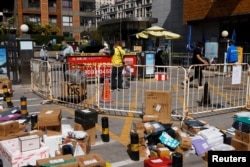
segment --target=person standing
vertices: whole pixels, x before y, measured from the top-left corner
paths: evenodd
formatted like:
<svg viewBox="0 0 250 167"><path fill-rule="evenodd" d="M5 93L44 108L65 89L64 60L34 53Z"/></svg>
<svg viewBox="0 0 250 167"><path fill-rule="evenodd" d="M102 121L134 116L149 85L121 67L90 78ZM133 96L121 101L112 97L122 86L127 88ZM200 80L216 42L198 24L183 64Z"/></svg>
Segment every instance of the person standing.
<svg viewBox="0 0 250 167"><path fill-rule="evenodd" d="M119 92L119 89L123 89L122 84L122 78L123 62L123 58L125 54L125 52L120 45L120 42L118 41L116 41L113 47L114 51L114 52L111 59L112 66L111 79L111 90L113 90L117 89Z"/></svg>
<svg viewBox="0 0 250 167"><path fill-rule="evenodd" d="M70 54L74 53L72 46L69 45L66 41L62 41L62 45L64 49L63 49L62 53L63 59L61 60L63 63L63 67L64 81L66 81L66 76L67 78L66 73L66 72L68 69L67 58Z"/></svg>
<svg viewBox="0 0 250 167"><path fill-rule="evenodd" d="M40 56L41 60L43 60L47 61L48 60L48 56L47 49L45 44L43 44L41 49L40 52Z"/></svg>
<svg viewBox="0 0 250 167"><path fill-rule="evenodd" d="M196 65L206 64L207 66L208 62L202 58L203 43L202 42L198 42L197 45L193 51L193 53L192 64L195 65L194 68L194 76L193 76L189 78L189 82L191 82L195 79L198 79L198 89L202 89L203 88L202 81L203 77L203 73L202 72L203 68L202 66L198 66Z"/></svg>
<svg viewBox="0 0 250 167"><path fill-rule="evenodd" d="M235 45L234 46L234 41L232 40L229 41L229 46L227 50L226 63L237 63L238 61L238 51ZM231 76L232 68L232 66L227 66L229 70L228 71L229 75L228 73L228 76Z"/></svg>

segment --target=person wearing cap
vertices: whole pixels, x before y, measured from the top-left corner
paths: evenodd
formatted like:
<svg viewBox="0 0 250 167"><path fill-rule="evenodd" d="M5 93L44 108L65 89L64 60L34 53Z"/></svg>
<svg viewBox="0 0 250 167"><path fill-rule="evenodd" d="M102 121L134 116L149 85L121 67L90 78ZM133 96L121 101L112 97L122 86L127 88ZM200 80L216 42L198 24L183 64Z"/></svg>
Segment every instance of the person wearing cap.
<svg viewBox="0 0 250 167"><path fill-rule="evenodd" d="M47 61L48 57L47 49L45 44L43 44L41 49L40 52L40 56L41 60L43 60Z"/></svg>
<svg viewBox="0 0 250 167"><path fill-rule="evenodd" d="M234 41L232 40L229 41L229 46L227 50L226 63L237 63L238 61L238 51L235 45L234 46ZM232 68L232 66L228 66L227 65L228 69L229 76L231 76Z"/></svg>

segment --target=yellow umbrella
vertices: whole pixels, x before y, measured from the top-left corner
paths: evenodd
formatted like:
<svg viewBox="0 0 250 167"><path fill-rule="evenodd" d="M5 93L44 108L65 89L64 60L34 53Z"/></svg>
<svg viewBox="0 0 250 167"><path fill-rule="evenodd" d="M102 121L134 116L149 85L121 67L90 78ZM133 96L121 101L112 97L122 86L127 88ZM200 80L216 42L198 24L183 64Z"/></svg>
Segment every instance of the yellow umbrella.
<svg viewBox="0 0 250 167"><path fill-rule="evenodd" d="M136 34L136 37L139 38L146 38L146 39L150 37L150 36L155 37L162 37L166 39L177 39L181 37L181 35L168 31L167 32L164 28L156 26L153 26L143 31Z"/></svg>

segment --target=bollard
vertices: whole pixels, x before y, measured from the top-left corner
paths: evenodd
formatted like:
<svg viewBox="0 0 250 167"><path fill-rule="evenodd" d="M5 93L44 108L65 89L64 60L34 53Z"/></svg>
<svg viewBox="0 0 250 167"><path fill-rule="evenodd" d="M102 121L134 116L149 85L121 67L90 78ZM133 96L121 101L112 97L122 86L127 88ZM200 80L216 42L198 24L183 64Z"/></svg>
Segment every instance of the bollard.
<svg viewBox="0 0 250 167"><path fill-rule="evenodd" d="M208 82L206 82L204 86L204 93L201 101L201 105L208 106L212 105L211 104L210 98L210 94L208 88Z"/></svg>
<svg viewBox="0 0 250 167"><path fill-rule="evenodd" d="M38 128L38 123L37 125L38 119L38 115L36 114L32 114L30 118L31 122L31 130L37 130Z"/></svg>
<svg viewBox="0 0 250 167"><path fill-rule="evenodd" d="M130 155L132 160L137 161L139 161L140 157L139 152L139 137L137 133L131 133L130 136L130 142L131 140L130 145L131 155Z"/></svg>
<svg viewBox="0 0 250 167"><path fill-rule="evenodd" d="M176 152L172 154L172 167L183 167L183 158L181 153Z"/></svg>
<svg viewBox="0 0 250 167"><path fill-rule="evenodd" d="M26 97L22 96L20 99L21 111L21 115L25 117L28 115L27 108L27 101Z"/></svg>
<svg viewBox="0 0 250 167"><path fill-rule="evenodd" d="M109 142L110 139L109 134L109 126L108 117L102 117L101 122L102 120L102 138L103 142Z"/></svg>
<svg viewBox="0 0 250 167"><path fill-rule="evenodd" d="M6 101L8 108L10 108L14 107L12 101L11 100L11 96L9 92L8 93L8 89L7 85L3 85L2 87L3 89L5 101Z"/></svg>

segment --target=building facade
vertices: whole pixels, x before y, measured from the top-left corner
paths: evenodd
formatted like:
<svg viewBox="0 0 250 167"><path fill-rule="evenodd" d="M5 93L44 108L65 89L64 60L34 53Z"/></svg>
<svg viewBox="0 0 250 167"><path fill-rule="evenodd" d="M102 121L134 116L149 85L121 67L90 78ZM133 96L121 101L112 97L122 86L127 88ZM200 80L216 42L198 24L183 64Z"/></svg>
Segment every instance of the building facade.
<svg viewBox="0 0 250 167"><path fill-rule="evenodd" d="M17 26L20 27L20 25L28 21L34 22L43 25L50 23L55 24L61 30L60 33L62 35L75 38L76 41L80 41L82 37L80 36L81 32L86 31L90 31L96 29L95 16L95 0L15 0L17 5Z"/></svg>
<svg viewBox="0 0 250 167"><path fill-rule="evenodd" d="M229 0L225 1L221 0L184 0L183 5L184 3L183 14L183 23L186 24L191 25L194 39L201 39L200 36L205 35L206 41L214 41L218 42L222 39L221 32L224 30L228 31L229 34L227 38L231 38L234 30L236 34L236 44L243 47L243 52L249 52L250 32L249 34L250 24L250 0Z"/></svg>
<svg viewBox="0 0 250 167"><path fill-rule="evenodd" d="M135 33L136 33L149 27L154 23L157 22L157 19L152 17L152 0L115 0L114 4L105 4L96 9L96 18L98 27L100 27L102 31L102 35L104 40L113 42L117 40L124 41L131 44L131 41L135 41Z"/></svg>

